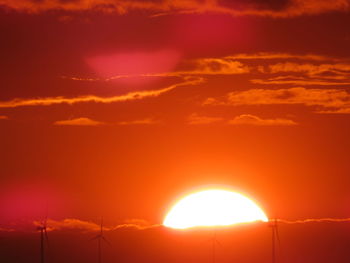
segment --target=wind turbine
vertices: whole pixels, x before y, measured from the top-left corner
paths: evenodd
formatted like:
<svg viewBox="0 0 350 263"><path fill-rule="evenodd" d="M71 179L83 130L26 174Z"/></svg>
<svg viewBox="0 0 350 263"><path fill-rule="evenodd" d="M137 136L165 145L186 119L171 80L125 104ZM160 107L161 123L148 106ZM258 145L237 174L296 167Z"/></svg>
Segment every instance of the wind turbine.
<svg viewBox="0 0 350 263"><path fill-rule="evenodd" d="M40 231L40 262L43 263L45 262L45 242L47 247L48 246L48 242L47 225L47 215L43 221L42 220L39 226L37 226L37 230Z"/></svg>
<svg viewBox="0 0 350 263"><path fill-rule="evenodd" d="M221 246L223 245L218 241L217 237L217 233L215 229L213 234L212 241L212 262L215 263L216 261L216 246L217 244Z"/></svg>
<svg viewBox="0 0 350 263"><path fill-rule="evenodd" d="M91 239L92 240L97 240L98 242L98 263L102 263L102 241L103 241L110 245L110 244L104 236L103 231L103 218L101 218L100 229L100 231L98 235Z"/></svg>
<svg viewBox="0 0 350 263"><path fill-rule="evenodd" d="M278 229L277 219L272 219L274 220L270 220L270 222L269 226L271 227L272 233L272 263L276 263L277 262L276 251L276 239L280 248L280 241Z"/></svg>

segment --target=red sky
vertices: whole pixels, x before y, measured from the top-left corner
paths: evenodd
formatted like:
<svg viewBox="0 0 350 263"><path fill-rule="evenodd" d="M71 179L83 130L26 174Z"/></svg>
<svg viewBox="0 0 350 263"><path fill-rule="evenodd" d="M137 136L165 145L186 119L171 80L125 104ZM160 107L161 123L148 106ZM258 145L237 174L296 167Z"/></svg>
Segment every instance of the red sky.
<svg viewBox="0 0 350 263"><path fill-rule="evenodd" d="M160 224L171 205L181 196L203 186L226 186L255 198L269 217L293 220L311 218L350 218L349 192L350 120L350 2L346 0L268 0L231 1L225 0L150 0L146 1L118 0L0 0L0 232L0 256L11 262L37 262L37 236L33 222L44 217L47 203L49 217L56 226L51 233L54 244L52 262L60 262L65 255L70 259L66 262L95 262L94 255L84 253L87 246L94 250L94 244L83 245L94 233L96 227L85 222L98 223L100 216L104 216L113 246L105 260L128 262L210 262L206 240L212 235L207 231L175 232L159 227L143 229L126 228L114 229L117 225L131 223L137 226ZM286 262L349 262L347 248L350 232L349 222L281 225L282 251ZM220 261L259 262L270 260L270 230L263 225L233 228L219 233L223 244ZM67 242L73 246L79 242L79 253L63 245ZM230 250L238 243L241 249ZM22 251L17 256L10 250Z"/></svg>

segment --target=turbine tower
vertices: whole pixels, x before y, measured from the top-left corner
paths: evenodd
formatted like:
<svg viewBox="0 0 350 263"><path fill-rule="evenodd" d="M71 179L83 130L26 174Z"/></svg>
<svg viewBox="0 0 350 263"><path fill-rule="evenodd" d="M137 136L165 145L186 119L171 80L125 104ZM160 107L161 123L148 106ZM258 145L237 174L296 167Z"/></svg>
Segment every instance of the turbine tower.
<svg viewBox="0 0 350 263"><path fill-rule="evenodd" d="M39 226L37 226L37 230L40 231L40 263L45 263L45 245L48 246L48 242L47 225L47 215L43 221L42 220Z"/></svg>
<svg viewBox="0 0 350 263"><path fill-rule="evenodd" d="M272 263L276 263L277 262L276 251L276 241L278 242L279 248L280 246L280 241L278 229L277 219L272 219L274 220L270 220L270 225L272 232Z"/></svg>
<svg viewBox="0 0 350 263"><path fill-rule="evenodd" d="M216 230L215 229L213 234L212 241L212 262L215 263L216 261L216 246L217 244L221 246L222 246L220 242L218 241L217 236Z"/></svg>
<svg viewBox="0 0 350 263"><path fill-rule="evenodd" d="M103 230L103 219L101 216L100 230L99 234L90 240L97 240L98 242L98 263L102 263L102 241L103 241L110 245L110 244L106 238L104 237Z"/></svg>

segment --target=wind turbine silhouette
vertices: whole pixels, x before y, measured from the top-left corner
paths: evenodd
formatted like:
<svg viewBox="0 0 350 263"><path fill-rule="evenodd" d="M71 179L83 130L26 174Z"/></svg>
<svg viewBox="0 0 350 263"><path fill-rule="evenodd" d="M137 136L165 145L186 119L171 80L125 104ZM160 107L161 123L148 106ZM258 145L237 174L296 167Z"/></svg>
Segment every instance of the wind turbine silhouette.
<svg viewBox="0 0 350 263"><path fill-rule="evenodd" d="M46 215L44 220L42 221L41 222L39 226L37 226L37 230L40 231L40 262L43 263L45 262L45 242L47 247L48 246L48 242L47 225L47 215Z"/></svg>
<svg viewBox="0 0 350 263"><path fill-rule="evenodd" d="M278 228L277 219L272 219L274 220L270 220L270 222L269 226L271 227L272 233L272 263L276 263L277 262L276 251L276 239L278 243L279 248L280 246L280 241Z"/></svg>
<svg viewBox="0 0 350 263"><path fill-rule="evenodd" d="M98 242L98 263L102 263L102 241L106 242L107 244L111 245L108 240L104 237L103 230L103 219L101 216L100 230L99 234L90 240L97 240Z"/></svg>
<svg viewBox="0 0 350 263"><path fill-rule="evenodd" d="M217 237L217 233L215 229L213 234L212 241L212 262L215 263L216 261L216 246L217 244L221 246L223 245L218 241Z"/></svg>

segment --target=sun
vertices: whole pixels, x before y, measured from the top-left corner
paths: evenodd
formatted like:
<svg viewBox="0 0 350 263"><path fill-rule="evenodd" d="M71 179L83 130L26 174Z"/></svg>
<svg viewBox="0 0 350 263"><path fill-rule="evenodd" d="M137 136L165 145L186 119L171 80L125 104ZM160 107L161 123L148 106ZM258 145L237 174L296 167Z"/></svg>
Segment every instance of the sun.
<svg viewBox="0 0 350 263"><path fill-rule="evenodd" d="M238 193L226 190L214 189L197 192L189 195L177 202L166 216L163 223L164 226L177 229L184 229L194 227L209 226L226 226L241 223L259 221L267 222L268 219L264 212L250 199Z"/></svg>

